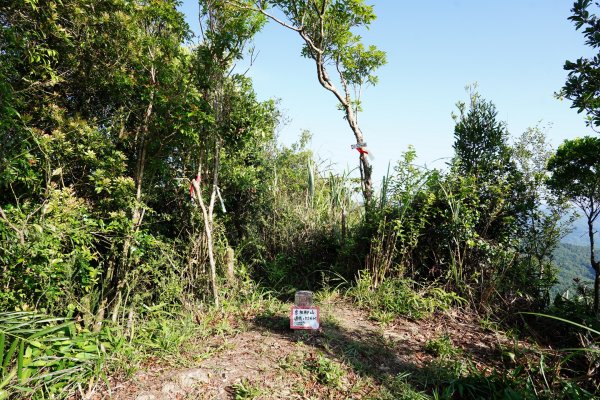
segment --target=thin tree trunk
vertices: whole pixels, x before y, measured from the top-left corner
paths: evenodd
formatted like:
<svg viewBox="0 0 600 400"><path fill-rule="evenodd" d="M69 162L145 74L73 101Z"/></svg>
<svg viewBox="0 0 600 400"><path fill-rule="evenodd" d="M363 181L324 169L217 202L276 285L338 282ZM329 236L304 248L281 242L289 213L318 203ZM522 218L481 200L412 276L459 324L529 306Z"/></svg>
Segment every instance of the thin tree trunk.
<svg viewBox="0 0 600 400"><path fill-rule="evenodd" d="M226 261L226 273L227 279L229 284L232 284L235 280L235 254L233 248L227 246L226 251L225 257Z"/></svg>
<svg viewBox="0 0 600 400"><path fill-rule="evenodd" d="M342 84L344 91L343 95L335 86L329 76L325 67L321 50L313 46L314 58L316 65L318 80L322 87L331 92L336 98L343 108L345 114L345 118L355 137L357 144L365 142L364 137L358 123L356 114L353 109L349 90L342 74L339 74L342 80ZM361 153L359 159L363 195L367 209L371 202L373 193L372 176L372 168L366 156ZM300 32L301 36L309 46L312 43L306 34Z"/></svg>
<svg viewBox="0 0 600 400"><path fill-rule="evenodd" d="M347 121L355 137L357 143L364 143L364 138L358 124L357 114L358 108L353 103L348 85L344 75L340 69L340 60L333 60L336 64L336 68L343 88L343 92L337 89L329 77L327 71L326 62L332 60L325 60L324 56L326 49L322 46L328 32L325 21L325 13L328 2L323 0L319 5L313 4L319 20L319 32L316 38L313 39L303 26L294 26L293 23L287 23L275 16L270 14L257 4L255 4L257 7L247 5L239 1L229 1L234 5L243 9L252 10L260 13L282 26L293 31L298 33L305 43L310 56L315 62L318 80L322 87L331 92L336 98L342 107ZM366 209L369 210L373 195L372 168L367 158L361 153L359 157L359 164L361 175L362 190Z"/></svg>
<svg viewBox="0 0 600 400"><path fill-rule="evenodd" d="M346 238L347 234L346 219L346 211L344 207L342 207L341 216L341 229L342 241L344 242Z"/></svg>
<svg viewBox="0 0 600 400"><path fill-rule="evenodd" d="M594 239L593 222L594 218L592 209L592 211L588 217L588 232L590 244L590 261L591 265L595 272L594 291L594 296L593 311L595 316L599 316L600 285L600 263L595 260L595 252Z"/></svg>
<svg viewBox="0 0 600 400"><path fill-rule="evenodd" d="M214 257L214 249L212 231L212 213L207 208L202 197L199 184L196 180L192 180L192 184L196 195L196 199L202 211L204 222L204 228L207 241L207 249L209 258L210 272L210 279L213 296L215 302L215 306L219 308L219 298L216 280L216 265ZM215 188L213 186L213 193L215 192Z"/></svg>
<svg viewBox="0 0 600 400"><path fill-rule="evenodd" d="M205 233L207 240L207 249L209 258L210 272L210 280L216 308L220 305L217 282L216 275L216 264L214 256L213 222L214 214L214 208L217 194L220 157L219 156L219 142L218 138L215 142L215 150L213 168L213 178L210 199L208 206L208 208L204 202L198 181L194 179L192 182L197 201L201 209L203 214ZM201 176L201 162L198 171L198 176Z"/></svg>
<svg viewBox="0 0 600 400"><path fill-rule="evenodd" d="M153 102L156 90L152 89L149 102L145 111L143 123L140 134L136 135L137 149L137 156L135 174L136 199L131 220L134 234L141 225L144 215L145 209L141 208L143 181L146 162L150 120L153 112ZM129 263L129 254L131 247L132 235L128 235L124 240L120 262L114 263L109 263L105 274L106 278L105 281L107 286L102 290L105 294L100 304L97 314L95 329L101 329L102 324L107 311L106 309L110 307L122 286L121 275L127 270ZM156 85L156 70L154 65L150 70L150 80L153 86ZM113 313L117 313L121 302L119 301L111 306L114 307Z"/></svg>
<svg viewBox="0 0 600 400"><path fill-rule="evenodd" d="M0 209L0 216L10 228L14 230L17 235L19 242L21 245L25 245L25 241L24 230L20 229L19 229L10 221L1 206Z"/></svg>
<svg viewBox="0 0 600 400"><path fill-rule="evenodd" d="M135 205L132 214L132 221L133 233L138 231L142 223L145 211L141 206L143 181L145 170L148 142L147 138L149 133L149 124L153 109L153 105L154 91L152 91L150 98L150 102L147 107L142 128L142 132L139 139L140 143L136 162L135 179L136 190ZM113 287L116 288L120 286L119 278L122 271L126 270L129 263L129 253L131 246L132 236L128 235L125 240L123 245L122 258L120 265L121 270L114 274L113 279ZM151 70L152 82L155 83L155 71L153 67Z"/></svg>
<svg viewBox="0 0 600 400"><path fill-rule="evenodd" d="M598 266L598 264L596 264L595 269L596 277L595 275L594 290L594 313L596 317L596 318L600 319L599 307L600 293L600 272Z"/></svg>
<svg viewBox="0 0 600 400"><path fill-rule="evenodd" d="M136 205L132 217L134 231L138 230L142 222L144 214L144 211L140 205L142 197L142 188L146 162L150 121L153 111L153 101L155 96L155 92L153 89L150 94L150 100L144 116L144 122L142 128L141 143L139 151L139 154L136 165ZM151 81L152 85L156 85L156 70L154 66L152 66L150 71Z"/></svg>

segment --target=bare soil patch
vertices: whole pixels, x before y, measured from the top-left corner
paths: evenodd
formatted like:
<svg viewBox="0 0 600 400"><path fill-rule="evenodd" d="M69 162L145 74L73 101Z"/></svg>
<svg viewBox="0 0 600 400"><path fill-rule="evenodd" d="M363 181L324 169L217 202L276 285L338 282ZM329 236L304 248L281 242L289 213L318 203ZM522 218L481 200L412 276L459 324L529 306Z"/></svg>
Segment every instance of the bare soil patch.
<svg viewBox="0 0 600 400"><path fill-rule="evenodd" d="M510 347L528 348L528 343L512 341L503 334L480 327L474 317L456 312L434 315L427 319L416 321L400 318L385 326L370 320L367 313L343 300L322 305L322 329L317 332L290 332L288 315L285 310L272 314L262 314L250 317L242 330L234 334L212 339L208 342L199 342L197 352L205 352L210 348L205 359L195 362L189 353L181 356L187 359L186 368L172 368L164 366L158 361L148 363L130 379L113 382L111 394L103 396L120 400L195 399L233 399L238 398L291 399L320 398L342 399L380 398L398 374L429 374L440 365L436 364L437 356L425 350L427 342L442 337L449 339L456 351L456 356L483 371L503 368L507 360L503 355Z"/></svg>

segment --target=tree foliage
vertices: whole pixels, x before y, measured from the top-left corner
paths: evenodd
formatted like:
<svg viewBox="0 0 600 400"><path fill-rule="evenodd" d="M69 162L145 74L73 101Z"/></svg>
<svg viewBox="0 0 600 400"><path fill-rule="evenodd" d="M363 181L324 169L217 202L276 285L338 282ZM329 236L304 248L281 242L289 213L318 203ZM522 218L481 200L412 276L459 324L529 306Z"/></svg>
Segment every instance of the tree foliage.
<svg viewBox="0 0 600 400"><path fill-rule="evenodd" d="M161 286L175 275L198 276L188 269L202 268L204 257L186 266L184 259L193 260L195 231L189 217L195 213L188 200L186 181L195 175L200 161L214 160L214 131L223 142L219 151L234 160L271 142L276 116L272 102L259 103L248 81L236 76L220 86L230 96L226 98L227 114L217 113L207 94L212 91L199 77L212 76L211 87L215 87L214 58L203 45L193 52L183 45L191 35L174 1L127 2L109 0L91 3L74 0L42 3L16 0L7 2L2 9L2 82L2 136L0 186L0 229L6 244L0 252L2 260L3 307L25 304L61 309L60 304L73 303L91 324L124 306L123 293L136 293L138 301L162 295L145 291L153 285ZM245 15L238 18L238 24L254 26L239 32L226 31L230 43L248 39L261 25L249 21ZM233 194L222 193L225 198L242 198L254 188L230 185ZM219 67L220 74L226 74L227 61ZM211 38L222 47L227 40ZM52 293L61 293L59 301Z"/></svg>
<svg viewBox="0 0 600 400"><path fill-rule="evenodd" d="M365 4L363 0L312 0L308 1L290 0L257 1L251 0L245 1L229 0L242 9L255 10L288 29L297 32L303 41L301 54L315 63L317 79L321 86L334 95L355 138L357 143L364 143L365 139L358 122L358 114L361 109L361 94L364 86L377 84L376 70L387 62L385 53L372 45L366 47L362 42L360 36L354 33L355 29L366 28L376 19L373 7ZM372 166L362 152L359 157L363 197L367 205L373 197ZM282 14L281 18L273 12L278 12Z"/></svg>
<svg viewBox="0 0 600 400"><path fill-rule="evenodd" d="M453 162L460 173L474 176L481 182L497 179L501 179L509 173L510 163L510 150L507 143L508 133L504 122L498 121L497 117L498 113L494 104L481 98L480 94L476 92L476 87L471 87L469 91L469 103L459 102L457 106L459 114L454 116L455 122L454 134L455 140L453 146L455 153Z"/></svg>
<svg viewBox="0 0 600 400"><path fill-rule="evenodd" d="M594 137L586 136L570 140L565 140L548 162L548 168L552 175L548 181L549 186L553 189L559 191L577 204L586 210L586 214L595 219L600 211L600 181L597 168L600 164L600 140Z"/></svg>
<svg viewBox="0 0 600 400"><path fill-rule="evenodd" d="M553 251L565 229L560 220L565 210L560 201L544 188L546 161L550 154L541 128L530 128L512 145L504 123L498 120L495 105L471 90L468 104L459 103L455 129L455 155L448 171L430 170L415 165L416 153L410 148L384 182L384 193L368 235L371 239L366 263L376 288L389 277L407 276L418 281L441 282L447 290L453 291L479 309L496 312L516 309L541 308L549 303L549 290L555 282L555 268L552 261Z"/></svg>
<svg viewBox="0 0 600 400"><path fill-rule="evenodd" d="M594 241L594 223L600 214L600 138L586 136L570 140L565 140L548 162L548 169L552 174L548 181L550 187L577 205L584 213L587 220L590 245L590 263L596 274L594 289L594 313L598 314L599 309L600 283L600 262L596 260Z"/></svg>
<svg viewBox="0 0 600 400"><path fill-rule="evenodd" d="M587 116L587 123L594 128L600 126L600 52L590 57L581 57L574 61L567 60L564 65L564 69L569 72L564 86L558 95L572 101L572 108L576 108L579 113L585 112ZM577 30L581 30L586 40L585 43L595 51L600 47L600 21L595 13L591 9L598 9L598 3L591 0L576 0L571 10L572 14L569 18L574 23Z"/></svg>

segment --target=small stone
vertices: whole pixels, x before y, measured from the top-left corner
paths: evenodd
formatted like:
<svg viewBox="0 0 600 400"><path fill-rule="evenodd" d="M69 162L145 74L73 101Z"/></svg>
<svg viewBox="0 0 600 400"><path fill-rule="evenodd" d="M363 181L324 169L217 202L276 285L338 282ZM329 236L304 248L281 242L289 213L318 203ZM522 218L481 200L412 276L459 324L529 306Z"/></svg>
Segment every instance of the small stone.
<svg viewBox="0 0 600 400"><path fill-rule="evenodd" d="M143 394L139 394L135 399L136 400L158 400L157 396L153 395L155 394L147 393L141 393Z"/></svg>
<svg viewBox="0 0 600 400"><path fill-rule="evenodd" d="M177 395L184 395L185 391L175 383L171 382L165 384L162 388L162 393L163 393L169 397L167 398L177 398Z"/></svg>
<svg viewBox="0 0 600 400"><path fill-rule="evenodd" d="M210 379L208 372L201 369L190 369L177 374L176 379L179 384L184 387L191 387L199 383L208 383Z"/></svg>

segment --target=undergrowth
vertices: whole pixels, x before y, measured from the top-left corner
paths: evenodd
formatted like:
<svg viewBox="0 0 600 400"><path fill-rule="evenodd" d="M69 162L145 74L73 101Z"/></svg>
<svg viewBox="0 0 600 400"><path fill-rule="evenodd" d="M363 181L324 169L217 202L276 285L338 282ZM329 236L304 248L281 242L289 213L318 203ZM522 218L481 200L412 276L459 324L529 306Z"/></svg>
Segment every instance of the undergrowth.
<svg viewBox="0 0 600 400"><path fill-rule="evenodd" d="M68 397L82 391L80 383L85 382L92 384L101 376L100 371L108 344L102 340L102 335L79 329L74 320L63 318L56 318L33 312L0 312L0 399L17 398L43 398L48 397L59 398Z"/></svg>
<svg viewBox="0 0 600 400"><path fill-rule="evenodd" d="M310 357L305 363L305 367L313 374L317 382L328 386L337 387L341 386L341 380L344 373L343 369L336 363L331 361L331 360L322 354Z"/></svg>
<svg viewBox="0 0 600 400"><path fill-rule="evenodd" d="M436 357L439 357L443 359L450 358L460 353L460 350L455 347L449 335L445 334L438 337L427 341L424 347L425 351Z"/></svg>
<svg viewBox="0 0 600 400"><path fill-rule="evenodd" d="M91 332L82 327L81 321L70 318L57 318L30 311L0 313L0 400L16 398L45 398L64 399L77 395L83 397L88 396L95 391L109 390L107 376L112 376L118 379L128 379L150 359L159 359L174 367L181 367L198 362L221 350L219 344L208 346L208 341L218 337L224 338L247 328L247 322L260 312L269 313L280 309L280 303L269 294L249 281L222 288L223 303L219 308L184 301L177 305L163 303L150 305L143 304L129 310L124 321L105 321L100 332ZM243 386L236 392L241 395Z"/></svg>
<svg viewBox="0 0 600 400"><path fill-rule="evenodd" d="M233 385L232 386L233 396L235 400L247 400L254 399L258 397L262 394L262 390L247 379L243 379Z"/></svg>
<svg viewBox="0 0 600 400"><path fill-rule="evenodd" d="M393 315L416 319L420 319L428 316L437 311L447 311L454 305L459 305L464 303L463 299L453 292L446 292L441 288L434 286L419 287L415 282L404 278L390 278L383 281L378 286L374 287L369 273L361 271L355 285L348 290L348 294L361 308L368 309L374 319L388 321Z"/></svg>
<svg viewBox="0 0 600 400"><path fill-rule="evenodd" d="M276 294L262 290L250 283L239 283L234 287L223 287L221 308L185 302L178 306L163 304L139 305L125 324L106 323L101 332L93 333L81 328L77 321L48 317L30 312L0 313L0 399L15 398L67 398L74 395L83 396L101 388L107 375L126 380L149 361L158 359L174 368L193 366L222 350L219 344L232 334L249 329L256 316L285 315L284 305L276 299ZM336 356L330 350L339 345L336 338L325 335L322 350L299 354L292 354L282 360L280 367L287 374L295 371L318 386L314 388L338 399L355 392L364 394L365 398L384 399L594 399L594 391L561 369L569 365L573 356L556 357L534 348L521 348L517 343L498 348L502 368L494 369L484 368L470 358L468 353L455 346L449 333L427 340L422 349L434 358L424 366L397 374L380 371L375 363L396 345L391 342L381 342L382 349L374 348L360 342L343 345L343 356ZM402 279L390 279L373 288L366 273L348 293L356 303L380 320L403 316L418 319L463 303L458 296L429 288L415 290L412 282ZM263 389L250 380L240 380L230 387L233 398L250 399L268 395ZM330 288L314 295L318 303L331 305L344 299L337 289ZM487 318L484 325L491 330L498 326ZM298 387L298 393L309 393Z"/></svg>

